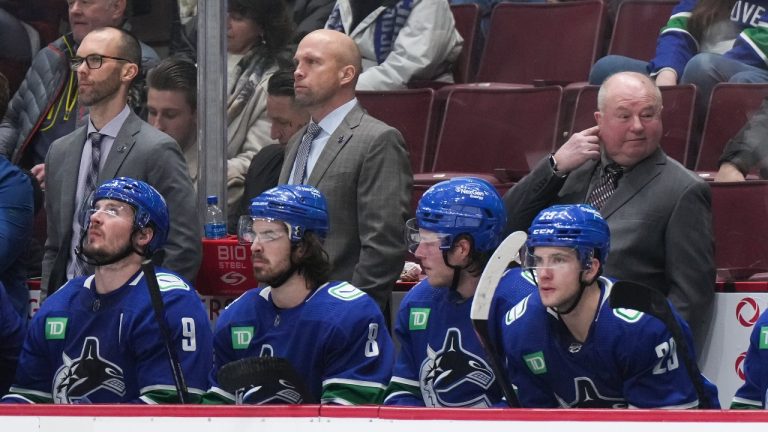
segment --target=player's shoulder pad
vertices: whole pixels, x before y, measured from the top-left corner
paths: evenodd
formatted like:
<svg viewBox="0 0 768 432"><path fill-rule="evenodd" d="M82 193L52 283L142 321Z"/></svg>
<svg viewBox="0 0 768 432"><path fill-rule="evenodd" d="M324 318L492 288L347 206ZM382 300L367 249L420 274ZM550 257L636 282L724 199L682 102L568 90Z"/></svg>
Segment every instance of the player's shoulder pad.
<svg viewBox="0 0 768 432"><path fill-rule="evenodd" d="M176 290L191 291L191 287L180 277L176 275L171 273L161 272L156 273L158 285L161 292Z"/></svg>

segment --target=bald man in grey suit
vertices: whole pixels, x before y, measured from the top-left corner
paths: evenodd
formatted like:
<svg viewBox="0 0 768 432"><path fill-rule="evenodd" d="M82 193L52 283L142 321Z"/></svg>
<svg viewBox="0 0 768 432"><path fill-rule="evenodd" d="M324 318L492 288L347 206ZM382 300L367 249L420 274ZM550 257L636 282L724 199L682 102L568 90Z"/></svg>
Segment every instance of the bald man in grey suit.
<svg viewBox="0 0 768 432"><path fill-rule="evenodd" d="M317 30L307 35L300 43L295 56L295 102L307 108L311 116L310 126L297 133L288 145L279 183L305 183L316 187L326 196L329 210L330 230L324 245L332 264L331 279L347 280L373 297L382 309L387 305L393 285L401 273L405 253L404 226L408 216L412 178L408 156L402 136L398 131L368 115L358 104L355 97L355 85L362 69L359 50L353 40L342 33L329 30ZM298 155L305 140L309 148L305 170ZM312 124L320 127L319 135L309 141L304 138Z"/></svg>
<svg viewBox="0 0 768 432"><path fill-rule="evenodd" d="M46 158L46 188L47 236L43 261L42 291L49 295L75 274L78 260L75 251L81 236L80 223L83 205L88 195L86 178L93 161L93 132L101 133L99 166L97 184L118 176L126 176L145 181L153 186L166 198L171 220L171 228L162 264L191 280L196 274L201 257L201 224L197 215L194 190L180 149L173 139L144 122L128 109L127 96L130 83L137 76L140 53L137 40L121 30L110 27L91 31L83 40L74 59L78 78L80 102L89 108L88 124L53 142Z"/></svg>

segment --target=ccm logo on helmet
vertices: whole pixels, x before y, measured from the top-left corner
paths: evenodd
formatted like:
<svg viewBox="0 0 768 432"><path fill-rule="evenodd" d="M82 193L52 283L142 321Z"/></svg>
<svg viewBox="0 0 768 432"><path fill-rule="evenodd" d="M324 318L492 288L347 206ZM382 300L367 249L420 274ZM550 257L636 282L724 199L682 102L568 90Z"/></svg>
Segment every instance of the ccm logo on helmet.
<svg viewBox="0 0 768 432"><path fill-rule="evenodd" d="M540 229L534 229L532 233L532 235L541 234L552 234L556 231L554 229L550 228L542 228Z"/></svg>

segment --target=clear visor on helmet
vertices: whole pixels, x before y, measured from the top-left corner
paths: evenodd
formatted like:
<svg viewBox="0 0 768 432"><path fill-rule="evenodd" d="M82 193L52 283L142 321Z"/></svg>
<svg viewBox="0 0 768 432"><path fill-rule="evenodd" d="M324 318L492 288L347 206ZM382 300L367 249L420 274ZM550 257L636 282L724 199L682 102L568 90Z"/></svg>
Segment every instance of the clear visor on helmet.
<svg viewBox="0 0 768 432"><path fill-rule="evenodd" d="M406 222L406 239L408 250L414 254L421 243L426 247L445 248L450 247L450 241L451 237L449 234L439 233L419 228L417 220L414 217Z"/></svg>
<svg viewBox="0 0 768 432"><path fill-rule="evenodd" d="M240 244L249 245L256 241L263 243L268 243L288 235L291 229L290 225L282 221L266 218L255 218L248 215L242 215L238 222L238 241ZM268 227L262 227L255 230L255 222L262 221L273 223Z"/></svg>
<svg viewBox="0 0 768 432"><path fill-rule="evenodd" d="M548 254L536 253L536 248L532 248L524 247L521 252L523 257L522 262L523 268L533 270L542 269L559 270L574 266L586 270L591 267L591 260L593 253L590 254L582 260L577 249L565 248L560 248Z"/></svg>

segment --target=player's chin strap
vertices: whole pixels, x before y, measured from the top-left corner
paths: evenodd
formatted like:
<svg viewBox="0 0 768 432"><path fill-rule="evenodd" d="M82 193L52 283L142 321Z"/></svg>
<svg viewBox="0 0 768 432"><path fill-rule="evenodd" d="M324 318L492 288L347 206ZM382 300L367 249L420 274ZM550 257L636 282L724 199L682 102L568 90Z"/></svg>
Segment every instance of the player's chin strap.
<svg viewBox="0 0 768 432"><path fill-rule="evenodd" d="M293 258L293 254L297 247L298 247L298 243L291 243L291 252L289 255L289 259L290 267L286 271L281 274L274 280L269 282L269 287L276 288L282 286L293 274L297 272L298 268L294 262Z"/></svg>
<svg viewBox="0 0 768 432"><path fill-rule="evenodd" d="M134 247L133 240L133 236L141 229L137 227L134 227L131 233L131 241L129 245L123 248L120 252L109 259L101 260L90 257L84 250L83 244L87 236L87 227L82 230L78 246L75 247L75 254L78 259L91 266L103 266L115 263L135 253L143 257L150 257L145 251L141 251Z"/></svg>
<svg viewBox="0 0 768 432"><path fill-rule="evenodd" d="M451 291L457 292L459 280L460 282L461 271L467 268L472 264L471 262L464 266L450 264L448 258L448 254L456 245L458 238L453 240L453 243L449 249L442 251L442 254L444 262L449 268L453 269L453 276L452 281L450 287L449 287ZM471 237L468 237L470 241L470 250L474 250L474 244Z"/></svg>
<svg viewBox="0 0 768 432"><path fill-rule="evenodd" d="M587 281L583 280L580 275L579 286L579 290L570 306L563 310L557 307L550 308L559 315L565 315L570 313L576 308L580 301L584 293L586 288L594 283L599 277L602 272L602 266L595 277L591 281ZM538 282L535 276L534 272L530 271L531 275L538 286Z"/></svg>

